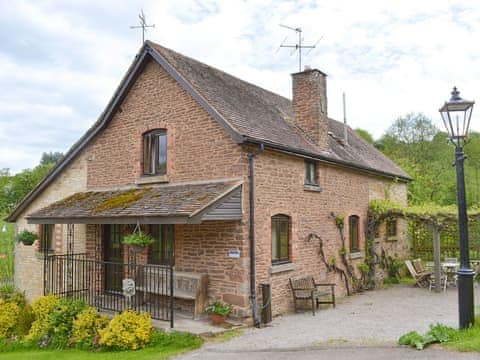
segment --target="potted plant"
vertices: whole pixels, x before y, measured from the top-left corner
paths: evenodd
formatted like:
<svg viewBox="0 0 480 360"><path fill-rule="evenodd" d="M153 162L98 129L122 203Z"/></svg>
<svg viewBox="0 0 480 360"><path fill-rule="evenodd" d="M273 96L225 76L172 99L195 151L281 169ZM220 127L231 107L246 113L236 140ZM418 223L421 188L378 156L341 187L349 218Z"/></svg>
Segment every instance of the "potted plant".
<svg viewBox="0 0 480 360"><path fill-rule="evenodd" d="M36 233L26 230L24 230L18 234L17 237L17 241L21 242L25 245L27 245L29 246L33 244L35 240L39 239L38 238L38 236Z"/></svg>
<svg viewBox="0 0 480 360"><path fill-rule="evenodd" d="M232 308L230 304L226 304L219 301L215 301L215 302L207 306L206 311L207 314L209 314L213 325L219 325L224 323L226 318L228 315L232 310Z"/></svg>
<svg viewBox="0 0 480 360"><path fill-rule="evenodd" d="M146 247L150 245L154 242L154 240L150 235L146 234L143 233L139 231L140 232L135 232L124 237L123 238L122 243L129 246L133 251L138 252L142 250Z"/></svg>

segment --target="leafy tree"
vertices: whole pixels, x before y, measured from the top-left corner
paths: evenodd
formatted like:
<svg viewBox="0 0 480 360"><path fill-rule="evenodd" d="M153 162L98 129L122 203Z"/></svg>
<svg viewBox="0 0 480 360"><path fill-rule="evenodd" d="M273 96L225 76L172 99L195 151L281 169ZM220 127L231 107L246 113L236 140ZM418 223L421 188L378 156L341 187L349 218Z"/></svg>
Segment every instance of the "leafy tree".
<svg viewBox="0 0 480 360"><path fill-rule="evenodd" d="M43 152L40 162L40 165L45 165L53 163L54 164L58 162L63 156L63 153L59 152Z"/></svg>
<svg viewBox="0 0 480 360"><path fill-rule="evenodd" d="M358 128L356 128L355 131L359 136L363 138L363 139L371 144L374 144L374 140L372 135L366 130Z"/></svg>

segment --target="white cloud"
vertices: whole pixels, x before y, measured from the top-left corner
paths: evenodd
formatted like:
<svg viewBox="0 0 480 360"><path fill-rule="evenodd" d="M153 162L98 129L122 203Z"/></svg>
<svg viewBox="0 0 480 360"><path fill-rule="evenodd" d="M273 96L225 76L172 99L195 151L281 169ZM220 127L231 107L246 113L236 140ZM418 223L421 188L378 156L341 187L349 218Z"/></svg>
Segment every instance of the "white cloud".
<svg viewBox="0 0 480 360"><path fill-rule="evenodd" d="M36 164L42 151L66 150L97 117L103 109L140 46L141 32L128 27L137 23L137 14L142 6L149 22L156 27L148 30L147 36L154 41L286 96L290 96L290 73L297 71L296 58L277 46L287 35L289 43L295 41L295 34L277 25L302 26L306 45L323 36L316 49L305 56L305 63L328 73L329 109L331 117L342 119L342 91L347 93L347 114L351 126L365 128L378 138L395 118L411 111L423 112L440 124L437 109L448 96L452 85L458 86L465 98L475 98L480 92L478 59L480 50L476 45L480 36L480 4L475 1L426 0L422 1L340 0L302 2L265 0L252 1L175 0L131 2L117 1L10 1L0 0L0 139L15 139L1 149L0 167L9 167L15 171ZM18 132L35 126L43 138L18 137ZM475 120L480 118L474 110L473 129L480 130Z"/></svg>

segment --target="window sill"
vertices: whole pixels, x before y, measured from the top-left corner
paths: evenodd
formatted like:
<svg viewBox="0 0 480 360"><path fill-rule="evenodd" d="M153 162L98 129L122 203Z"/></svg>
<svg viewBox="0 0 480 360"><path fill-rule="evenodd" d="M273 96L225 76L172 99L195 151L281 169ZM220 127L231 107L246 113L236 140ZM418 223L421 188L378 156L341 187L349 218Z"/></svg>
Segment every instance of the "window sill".
<svg viewBox="0 0 480 360"><path fill-rule="evenodd" d="M298 266L293 263L283 263L285 264L271 265L270 270L270 274L274 274L283 272L292 271L296 269L297 267Z"/></svg>
<svg viewBox="0 0 480 360"><path fill-rule="evenodd" d="M364 258L363 257L363 256L362 252L358 251L356 251L354 252L349 254L349 258L353 260L356 259Z"/></svg>
<svg viewBox="0 0 480 360"><path fill-rule="evenodd" d="M170 180L168 180L168 175L157 175L155 176L145 176L138 178L135 180L135 184L139 185L157 183L166 183Z"/></svg>
<svg viewBox="0 0 480 360"><path fill-rule="evenodd" d="M304 184L304 189L305 191L318 192L322 192L322 188L320 186L316 185Z"/></svg>

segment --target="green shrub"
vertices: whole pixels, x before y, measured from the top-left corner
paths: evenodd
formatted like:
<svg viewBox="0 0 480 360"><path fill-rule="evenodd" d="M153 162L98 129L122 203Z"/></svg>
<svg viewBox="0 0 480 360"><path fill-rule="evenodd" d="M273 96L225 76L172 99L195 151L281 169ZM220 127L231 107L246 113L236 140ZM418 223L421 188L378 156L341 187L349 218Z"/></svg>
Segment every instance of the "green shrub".
<svg viewBox="0 0 480 360"><path fill-rule="evenodd" d="M0 298L0 339L4 339L10 337L14 332L15 327L17 324L17 319L19 314L21 310L17 304L13 302L7 302Z"/></svg>
<svg viewBox="0 0 480 360"><path fill-rule="evenodd" d="M15 334L20 336L24 336L28 334L32 325L33 321L35 320L35 316L33 312L32 307L29 305L25 305L21 310L18 316L17 321L15 328Z"/></svg>
<svg viewBox="0 0 480 360"><path fill-rule="evenodd" d="M383 282L386 285L395 284L399 284L401 280L396 277L388 277L384 279Z"/></svg>
<svg viewBox="0 0 480 360"><path fill-rule="evenodd" d="M426 333L422 335L415 331L412 331L400 337L398 341L399 345L406 345L414 347L419 350L423 350L427 345L434 343L441 343L449 341L452 337L452 336L456 331L455 329L439 324L434 325L430 325L430 330Z"/></svg>
<svg viewBox="0 0 480 360"><path fill-rule="evenodd" d="M32 305L32 309L34 316L34 320L27 336L27 340L34 341L38 340L43 336L47 335L49 326L49 315L58 304L60 299L52 295L42 297L38 298Z"/></svg>
<svg viewBox="0 0 480 360"><path fill-rule="evenodd" d="M48 323L47 334L49 338L51 346L57 348L64 348L68 346L73 333L73 322L77 317L86 307L85 301L66 298L59 301L50 314L48 318Z"/></svg>
<svg viewBox="0 0 480 360"><path fill-rule="evenodd" d="M12 285L2 285L4 286L0 286L0 299L4 300L6 302L13 302L15 303L21 308L25 307L26 303L26 299L24 293L18 290Z"/></svg>
<svg viewBox="0 0 480 360"><path fill-rule="evenodd" d="M99 330L103 329L107 326L109 321L107 317L99 315L96 309L92 307L89 307L79 313L77 317L73 322L73 328L72 341L78 348L85 349L91 349L98 346L99 336Z"/></svg>
<svg viewBox="0 0 480 360"><path fill-rule="evenodd" d="M143 347L148 344L151 340L153 330L150 315L146 313L142 313L138 314L131 310L127 310L119 314L116 314L105 329L100 329L99 332L100 335L99 344L110 349L121 350L138 349Z"/></svg>

